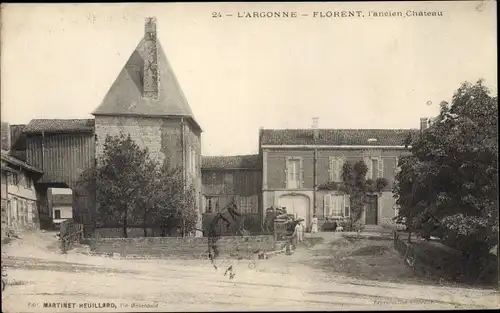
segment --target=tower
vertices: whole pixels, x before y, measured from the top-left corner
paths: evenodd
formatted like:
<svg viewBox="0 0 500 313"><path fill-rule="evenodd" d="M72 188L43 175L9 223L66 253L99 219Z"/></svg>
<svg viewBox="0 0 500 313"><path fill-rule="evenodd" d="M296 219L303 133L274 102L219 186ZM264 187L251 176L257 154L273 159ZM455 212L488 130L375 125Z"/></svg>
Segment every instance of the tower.
<svg viewBox="0 0 500 313"><path fill-rule="evenodd" d="M196 204L200 211L201 183L201 129L194 116L162 47L157 37L157 31L156 18L146 18L144 36L132 53L130 57L107 93L102 102L92 114L95 116L96 156L102 154L104 142L107 135L130 134L131 138L142 148L147 147L152 158L161 162L168 159L173 166L181 166L186 184L194 183L197 195Z"/></svg>

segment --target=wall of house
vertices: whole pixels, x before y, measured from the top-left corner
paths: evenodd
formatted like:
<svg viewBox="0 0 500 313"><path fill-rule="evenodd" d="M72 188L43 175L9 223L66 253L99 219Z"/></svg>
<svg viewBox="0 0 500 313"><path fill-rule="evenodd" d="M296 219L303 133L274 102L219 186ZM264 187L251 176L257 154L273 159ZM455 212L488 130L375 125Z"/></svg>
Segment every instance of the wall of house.
<svg viewBox="0 0 500 313"><path fill-rule="evenodd" d="M299 149L295 150L283 149L266 149L265 152L266 157L264 161L267 174L265 179L266 185L262 188L270 190L286 189L287 169L286 170L287 159L288 157L296 158L300 158L302 162L302 187L297 189L314 189L314 176L312 175L314 168L314 151L312 150Z"/></svg>
<svg viewBox="0 0 500 313"><path fill-rule="evenodd" d="M303 194L309 198L311 202L309 206L309 210L308 215L316 214L320 219L324 218L325 205L324 200L324 195L331 192L318 190L314 193L313 191L307 192L314 188L314 167L315 153L313 149L306 150L302 149L289 150L281 149L264 149L263 154L264 158L263 162L263 207L279 206L279 200L283 192L287 193L292 191L286 189L286 164L288 156L289 157L302 159L302 188L293 190L296 195ZM394 206L395 202L391 191L394 183L398 159L402 156L410 154L407 150L397 149L344 149L340 150L328 149L316 149L316 177L317 187L327 183L331 180L330 165L330 159L333 157L343 157L345 161L353 163L363 160L367 157L371 158L373 157L380 158L384 164L381 173L382 177L388 180L389 184L378 198L378 224L389 223L395 215ZM362 222L365 218L363 213ZM378 176L378 169L375 175Z"/></svg>
<svg viewBox="0 0 500 313"><path fill-rule="evenodd" d="M184 157L184 168L186 172L187 183L194 186L196 198L195 200L195 204L198 211L198 228L201 228L202 222L202 214L203 210L202 205L202 181L201 166L202 162L201 157L201 132L189 120L183 119L184 131Z"/></svg>
<svg viewBox="0 0 500 313"><path fill-rule="evenodd" d="M94 137L92 133L74 133L72 134L47 134L43 137L40 135L31 135L27 136L27 163L44 171L44 174L39 183L65 183L72 187L79 179L80 175L87 169L93 166L95 153Z"/></svg>
<svg viewBox="0 0 500 313"><path fill-rule="evenodd" d="M73 210L72 206L64 205L53 205L52 208L53 223L59 223L65 220L65 219L69 219L73 218ZM56 216L56 210L60 210L60 217L59 219L55 218Z"/></svg>
<svg viewBox="0 0 500 313"><path fill-rule="evenodd" d="M2 209L2 223L9 228L17 232L27 229L38 228L39 226L39 219L37 207L37 196L33 181L28 173L28 172L23 171L17 174L18 179L11 173L2 172L2 178L3 182L2 191L2 202L4 207Z"/></svg>

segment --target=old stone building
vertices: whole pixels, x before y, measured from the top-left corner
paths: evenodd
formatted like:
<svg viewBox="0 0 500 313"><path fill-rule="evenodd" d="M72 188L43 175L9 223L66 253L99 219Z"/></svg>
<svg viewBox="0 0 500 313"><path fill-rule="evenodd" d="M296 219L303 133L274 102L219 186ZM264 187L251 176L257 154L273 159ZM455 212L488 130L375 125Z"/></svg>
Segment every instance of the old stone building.
<svg viewBox="0 0 500 313"><path fill-rule="evenodd" d="M197 193L196 206L200 209L201 185L201 129L195 118L157 37L156 18L146 19L144 37L139 43L101 103L93 113L95 119L96 158L102 153L104 142L107 135L130 134L132 139L142 148L147 147L151 157L161 162L168 160L172 166L182 166L187 185L193 183Z"/></svg>

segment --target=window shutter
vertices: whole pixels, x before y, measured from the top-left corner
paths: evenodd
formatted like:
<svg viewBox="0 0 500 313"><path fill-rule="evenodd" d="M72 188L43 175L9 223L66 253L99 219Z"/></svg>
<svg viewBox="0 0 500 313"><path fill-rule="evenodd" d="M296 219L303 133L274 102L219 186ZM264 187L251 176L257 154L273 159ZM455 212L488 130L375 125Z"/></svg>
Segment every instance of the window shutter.
<svg viewBox="0 0 500 313"><path fill-rule="evenodd" d="M206 198L207 197L203 196L201 198L201 212L204 213L206 212Z"/></svg>
<svg viewBox="0 0 500 313"><path fill-rule="evenodd" d="M329 174L329 179L332 183L335 179L335 158L333 157L329 157L329 166L328 170Z"/></svg>
<svg viewBox="0 0 500 313"><path fill-rule="evenodd" d="M298 187L303 188L304 184L303 165L303 161L301 157L300 162L299 183L301 185Z"/></svg>
<svg viewBox="0 0 500 313"><path fill-rule="evenodd" d="M331 212L331 195L329 194L325 194L324 197L324 216L326 217L330 216Z"/></svg>
<svg viewBox="0 0 500 313"><path fill-rule="evenodd" d="M399 173L401 170L401 169L398 163L399 162L399 158L397 157L396 157L395 172L395 174Z"/></svg>
<svg viewBox="0 0 500 313"><path fill-rule="evenodd" d="M288 188L288 183L289 179L288 174L289 176L290 157L286 157L285 160L285 171L284 180L285 188Z"/></svg>
<svg viewBox="0 0 500 313"><path fill-rule="evenodd" d="M364 160L365 163L368 169L367 171L366 178L367 179L371 179L372 177L372 166L371 159L369 157L365 157Z"/></svg>
<svg viewBox="0 0 500 313"><path fill-rule="evenodd" d="M379 158L378 161L378 178L382 178L384 177L383 173L384 167L384 163L382 158Z"/></svg>
<svg viewBox="0 0 500 313"><path fill-rule="evenodd" d="M344 195L344 216L346 217L350 217L350 195Z"/></svg>
<svg viewBox="0 0 500 313"><path fill-rule="evenodd" d="M342 182L343 181L342 176L343 172L343 168L345 161L344 157L340 157L337 161L338 180L340 182Z"/></svg>

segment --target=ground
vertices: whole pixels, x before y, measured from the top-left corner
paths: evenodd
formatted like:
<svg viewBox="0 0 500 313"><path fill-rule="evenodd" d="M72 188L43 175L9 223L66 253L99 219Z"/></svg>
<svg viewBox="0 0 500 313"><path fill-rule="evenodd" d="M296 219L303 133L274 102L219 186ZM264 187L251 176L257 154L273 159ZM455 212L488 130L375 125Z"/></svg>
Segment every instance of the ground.
<svg viewBox="0 0 500 313"><path fill-rule="evenodd" d="M405 266L389 240L347 239L340 234L323 234L324 242L309 248L301 247L292 255L277 255L267 260L261 260L254 269L248 267L248 260L234 261L236 276L231 280L224 273L226 261L217 272L207 260L136 260L116 259L84 255L71 251L65 256L57 252L53 234L25 234L21 240L15 240L3 249L2 261L6 264L9 284L2 295L2 312L81 312L86 310L77 306L86 303L111 303L116 306L116 311L213 311L256 310L372 310L398 309L497 308L499 304L499 295L495 290L463 288L431 279L419 279ZM44 303L60 303L64 302L77 303L74 309L43 308ZM93 311L115 311L110 307L99 309L86 309ZM145 305L144 309L133 306L134 304Z"/></svg>

